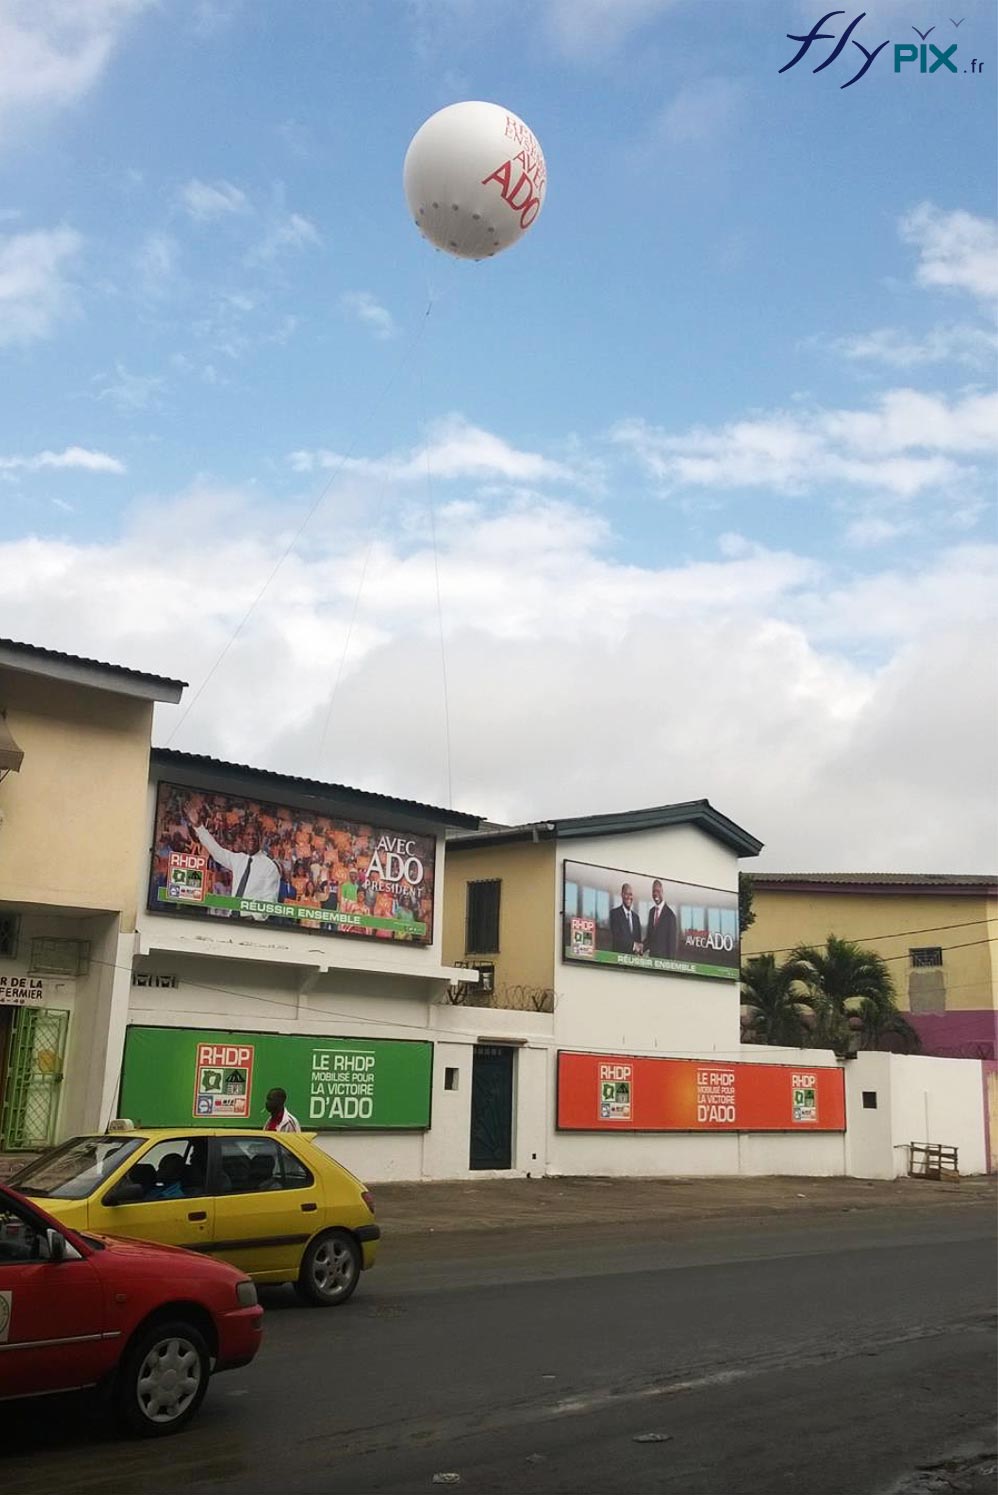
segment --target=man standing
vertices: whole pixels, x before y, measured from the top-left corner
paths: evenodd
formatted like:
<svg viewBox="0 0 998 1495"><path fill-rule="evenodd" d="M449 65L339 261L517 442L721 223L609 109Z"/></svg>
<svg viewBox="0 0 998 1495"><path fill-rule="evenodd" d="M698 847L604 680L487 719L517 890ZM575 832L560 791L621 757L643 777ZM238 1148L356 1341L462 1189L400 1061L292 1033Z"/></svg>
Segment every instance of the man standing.
<svg viewBox="0 0 998 1495"><path fill-rule="evenodd" d="M610 924L612 948L616 954L638 954L642 953L640 919L632 908L634 896L631 885L626 883L621 886L621 904L611 909Z"/></svg>
<svg viewBox="0 0 998 1495"><path fill-rule="evenodd" d="M280 894L281 872L276 862L262 852L260 837L254 830L247 831L242 840L242 849L225 850L204 826L191 824L191 831L216 863L230 872L232 896L236 899L253 899L269 902L277 902ZM268 917L263 914L245 914L240 916L262 921Z"/></svg>
<svg viewBox="0 0 998 1495"><path fill-rule="evenodd" d="M650 955L665 958L675 958L677 947L677 923L675 914L664 901L664 889L661 880L655 879L652 888L652 906L649 912L645 941L645 952Z"/></svg>
<svg viewBox="0 0 998 1495"><path fill-rule="evenodd" d="M301 1128L297 1119L287 1108L287 1094L283 1088L273 1088L266 1094L265 1105L270 1117L263 1130L275 1132L300 1132Z"/></svg>

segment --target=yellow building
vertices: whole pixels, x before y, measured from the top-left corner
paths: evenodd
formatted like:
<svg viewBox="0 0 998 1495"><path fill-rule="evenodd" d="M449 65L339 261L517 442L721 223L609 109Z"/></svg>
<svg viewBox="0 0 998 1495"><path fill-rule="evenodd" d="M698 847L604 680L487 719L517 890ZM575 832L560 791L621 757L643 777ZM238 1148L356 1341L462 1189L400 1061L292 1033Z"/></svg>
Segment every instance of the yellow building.
<svg viewBox="0 0 998 1495"><path fill-rule="evenodd" d="M105 1125L118 1077L106 1074L109 1035L123 1028L128 1004L139 870L144 850L151 728L155 701L178 702L184 683L20 643L0 640L0 1151L42 1146L61 1133Z"/></svg>
<svg viewBox="0 0 998 1495"><path fill-rule="evenodd" d="M455 837L448 845L448 875L445 885L444 918L444 958L447 963L478 968L480 981L463 996L477 1005L528 1011L552 1011L555 977L556 942L553 934L557 888L557 841L539 838L537 826L524 829L494 829L481 836Z"/></svg>
<svg viewBox="0 0 998 1495"><path fill-rule="evenodd" d="M900 1005L920 1034L924 1053L950 1057L995 1059L998 1010L998 879L994 876L930 875L884 873L826 874L756 873L752 874L754 922L742 937L742 958L770 951L782 960L796 944L822 945L830 934L869 946L888 961Z"/></svg>

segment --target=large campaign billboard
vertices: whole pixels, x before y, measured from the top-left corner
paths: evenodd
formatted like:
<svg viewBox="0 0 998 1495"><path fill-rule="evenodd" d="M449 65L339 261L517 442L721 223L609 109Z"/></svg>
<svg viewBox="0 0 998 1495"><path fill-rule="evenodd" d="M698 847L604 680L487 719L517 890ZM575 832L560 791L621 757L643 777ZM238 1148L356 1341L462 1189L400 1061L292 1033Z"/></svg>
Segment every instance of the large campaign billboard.
<svg viewBox="0 0 998 1495"><path fill-rule="evenodd" d="M426 945L432 941L435 863L435 838L212 791L159 784L148 900L150 910L207 918L236 919L281 926L315 935L346 935Z"/></svg>
<svg viewBox="0 0 998 1495"><path fill-rule="evenodd" d="M263 1127L268 1117L263 1103L268 1090L278 1086L287 1092L288 1106L304 1130L375 1129L427 1129L430 1123L433 1046L429 1041L352 1038L132 1025L127 1029L121 1086L120 1111L139 1126Z"/></svg>
<svg viewBox="0 0 998 1495"><path fill-rule="evenodd" d="M565 860L564 866L563 959L595 966L609 966L661 975L679 975L737 980L739 973L738 893L679 881L666 876L626 871Z"/></svg>
<svg viewBox="0 0 998 1495"><path fill-rule="evenodd" d="M756 1132L761 1131L845 1131L844 1077L840 1069L814 1066L645 1057L560 1051L558 1056L557 1125L560 1130L645 1132L696 1131Z"/></svg>

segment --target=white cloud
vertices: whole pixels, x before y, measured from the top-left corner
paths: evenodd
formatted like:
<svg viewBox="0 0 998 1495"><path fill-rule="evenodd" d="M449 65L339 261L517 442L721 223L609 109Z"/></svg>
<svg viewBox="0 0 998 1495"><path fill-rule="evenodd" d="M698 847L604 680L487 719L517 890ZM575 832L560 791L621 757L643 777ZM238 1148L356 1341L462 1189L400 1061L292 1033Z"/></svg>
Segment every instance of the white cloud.
<svg viewBox="0 0 998 1495"><path fill-rule="evenodd" d="M74 293L67 272L82 248L83 239L74 229L60 228L0 237L0 344L24 344L52 335L56 328L75 308Z"/></svg>
<svg viewBox="0 0 998 1495"><path fill-rule="evenodd" d="M294 470L307 473L316 469L337 470L345 474L407 483L425 481L427 475L443 479L471 478L475 479L496 478L514 483L533 483L573 476L571 469L538 453L517 450L499 436L472 425L457 415L433 425L428 443L405 454L395 454L375 459L351 457L325 450L293 452L289 459Z"/></svg>
<svg viewBox="0 0 998 1495"><path fill-rule="evenodd" d="M179 251L176 241L168 235L161 232L152 232L145 237L135 257L135 264L140 288L145 295L156 300L167 293L176 276Z"/></svg>
<svg viewBox="0 0 998 1495"><path fill-rule="evenodd" d="M558 46L569 55L580 56L599 54L619 46L631 35L649 24L675 4L677 0L547 0L547 25Z"/></svg>
<svg viewBox="0 0 998 1495"><path fill-rule="evenodd" d="M35 472L47 469L73 469L96 473L120 475L125 473L126 467L120 460L105 453L72 445L61 452L47 450L32 456L0 457L0 471L16 471Z"/></svg>
<svg viewBox="0 0 998 1495"><path fill-rule="evenodd" d="M854 520L847 528L845 536L847 543L859 548L867 548L888 543L906 532L906 526L880 516L872 515Z"/></svg>
<svg viewBox="0 0 998 1495"><path fill-rule="evenodd" d="M729 133L741 114L745 96L744 85L734 80L722 77L707 77L683 86L662 112L655 132L658 139L673 148L708 144Z"/></svg>
<svg viewBox="0 0 998 1495"><path fill-rule="evenodd" d="M720 489L763 487L789 493L806 493L831 484L910 498L927 489L944 488L975 470L956 458L973 457L998 450L998 395L969 394L951 401L911 389L895 389L883 395L867 410L814 409L802 413L782 411L676 434L634 420L618 424L613 439L630 449L666 488L696 487Z"/></svg>
<svg viewBox="0 0 998 1495"><path fill-rule="evenodd" d="M247 256L247 263L265 263L275 259L286 250L300 250L321 245L321 236L313 223L306 217L295 211L278 217L273 221L261 241Z"/></svg>
<svg viewBox="0 0 998 1495"><path fill-rule="evenodd" d="M906 370L931 364L956 363L979 369L993 368L998 347L998 336L982 327L964 323L938 326L919 336L894 328L882 328L866 333L839 338L830 343L833 350L851 361L875 364Z"/></svg>
<svg viewBox="0 0 998 1495"><path fill-rule="evenodd" d="M97 83L129 25L153 0L5 0L0 7L0 138L21 124L26 114L44 110L57 110L77 101Z"/></svg>
<svg viewBox="0 0 998 1495"><path fill-rule="evenodd" d="M923 203L901 219L901 233L904 240L918 248L920 259L916 274L921 285L961 290L983 299L998 297L998 221L977 216L965 211L946 212L929 203Z"/></svg>
<svg viewBox="0 0 998 1495"><path fill-rule="evenodd" d="M160 376L131 374L123 364L118 362L113 376L97 376L102 385L97 392L97 399L110 401L121 413L128 414L149 408L157 403L166 386L166 380Z"/></svg>
<svg viewBox="0 0 998 1495"><path fill-rule="evenodd" d="M403 484L394 521L376 529L320 526L284 564L176 738L177 746L440 803L447 794L435 580L439 568L445 624L456 801L497 819L621 809L704 796L767 842L767 864L828 869L987 870L994 848L994 720L981 676L981 640L996 618L995 556L987 547L961 546L900 571L873 573L842 586L816 561L729 535L713 559L662 564L621 562L607 520L570 504L526 498L501 505L445 504L438 514L436 559L418 503L406 508ZM158 496L113 543L18 540L0 545L4 594L26 638L201 681L241 622L297 523L281 507L202 487L173 500ZM359 514L357 484L346 479L331 500L340 515ZM328 694L345 653L346 665L321 755ZM161 711L156 738L166 740L179 713ZM857 664L856 644L875 647L875 665Z"/></svg>
<svg viewBox="0 0 998 1495"><path fill-rule="evenodd" d="M390 312L369 292L363 291L345 293L340 300L344 310L370 329L375 337L384 340L390 339L397 335L398 329Z"/></svg>
<svg viewBox="0 0 998 1495"><path fill-rule="evenodd" d="M249 207L248 199L243 191L227 181L207 183L193 177L181 190L180 201L186 212L195 220L206 222L233 214L238 215L246 213Z"/></svg>

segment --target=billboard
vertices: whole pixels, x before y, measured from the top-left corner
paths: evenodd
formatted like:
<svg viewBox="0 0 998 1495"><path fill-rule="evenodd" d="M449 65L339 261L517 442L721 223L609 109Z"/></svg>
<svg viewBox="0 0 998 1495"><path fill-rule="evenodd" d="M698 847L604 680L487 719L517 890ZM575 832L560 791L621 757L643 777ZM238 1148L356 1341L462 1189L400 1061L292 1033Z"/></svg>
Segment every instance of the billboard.
<svg viewBox="0 0 998 1495"><path fill-rule="evenodd" d="M622 871L565 860L564 867L563 926L563 958L568 961L670 975L682 975L737 980L740 971L738 893L676 881L663 876Z"/></svg>
<svg viewBox="0 0 998 1495"><path fill-rule="evenodd" d="M120 1112L140 1126L263 1127L268 1119L263 1099L273 1086L287 1090L289 1108L305 1130L372 1129L428 1129L430 1122L433 1046L431 1042L131 1026L127 1030L121 1084Z"/></svg>
<svg viewBox="0 0 998 1495"><path fill-rule="evenodd" d="M426 945L432 941L436 839L220 793L159 784L148 898L149 910L197 917L245 920L322 935L340 935Z"/></svg>
<svg viewBox="0 0 998 1495"><path fill-rule="evenodd" d="M845 1131L844 1077L840 1069L796 1065L599 1055L560 1051L558 1056L557 1123L559 1130L653 1132L682 1131L760 1132L765 1131Z"/></svg>

